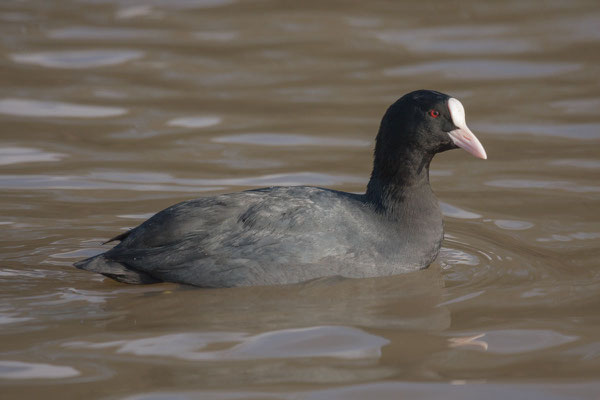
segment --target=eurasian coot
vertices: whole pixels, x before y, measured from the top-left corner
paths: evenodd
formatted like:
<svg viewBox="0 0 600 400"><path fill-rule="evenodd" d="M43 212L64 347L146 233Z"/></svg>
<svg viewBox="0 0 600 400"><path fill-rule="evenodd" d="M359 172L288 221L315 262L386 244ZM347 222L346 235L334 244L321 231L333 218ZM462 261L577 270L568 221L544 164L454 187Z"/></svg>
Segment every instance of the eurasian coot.
<svg viewBox="0 0 600 400"><path fill-rule="evenodd" d="M376 140L373 169L365 194L354 194L324 188L304 186L264 188L185 201L161 211L137 227L112 239L121 243L104 253L75 263L78 268L99 273L122 282L131 283L175 282L205 287L226 287L256 285L290 284L320 277L339 275L352 278L392 275L426 268L437 257L443 237L442 213L429 184L429 164L436 153L460 147L477 157L486 159L486 151L466 125L464 108L458 100L436 91L418 90L405 95L389 107L382 120Z"/></svg>

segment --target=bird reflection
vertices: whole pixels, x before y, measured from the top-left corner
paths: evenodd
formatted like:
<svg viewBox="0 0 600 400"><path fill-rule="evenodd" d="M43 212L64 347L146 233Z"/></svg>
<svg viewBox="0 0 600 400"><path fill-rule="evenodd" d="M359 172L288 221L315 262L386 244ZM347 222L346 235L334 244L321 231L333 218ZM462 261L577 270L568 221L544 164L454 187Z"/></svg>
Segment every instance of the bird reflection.
<svg viewBox="0 0 600 400"><path fill-rule="evenodd" d="M485 351L487 351L488 347L488 343L483 340L476 340L485 336L485 332L477 335L472 336L451 338L447 340L450 342L449 346L454 348L455 347L479 347Z"/></svg>

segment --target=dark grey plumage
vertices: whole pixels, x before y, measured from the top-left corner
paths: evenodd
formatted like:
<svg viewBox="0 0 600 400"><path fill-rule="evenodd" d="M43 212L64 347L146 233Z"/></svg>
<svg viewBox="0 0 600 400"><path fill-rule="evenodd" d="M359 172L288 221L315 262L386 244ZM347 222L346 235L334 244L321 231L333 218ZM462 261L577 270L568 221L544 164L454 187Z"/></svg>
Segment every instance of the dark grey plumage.
<svg viewBox="0 0 600 400"><path fill-rule="evenodd" d="M361 195L308 186L265 188L186 201L165 209L130 231L116 237L121 243L104 253L76 263L78 268L94 271L126 283L176 282L205 287L224 287L294 283L325 276L370 277L396 274L426 268L437 256L443 237L442 215L429 184L429 164L435 153L457 147L446 133L456 128L447 106L448 96L434 91L417 91L404 96L390 107L383 118L377 139L373 172L365 194ZM439 110L441 118L427 118L427 112L432 109Z"/></svg>

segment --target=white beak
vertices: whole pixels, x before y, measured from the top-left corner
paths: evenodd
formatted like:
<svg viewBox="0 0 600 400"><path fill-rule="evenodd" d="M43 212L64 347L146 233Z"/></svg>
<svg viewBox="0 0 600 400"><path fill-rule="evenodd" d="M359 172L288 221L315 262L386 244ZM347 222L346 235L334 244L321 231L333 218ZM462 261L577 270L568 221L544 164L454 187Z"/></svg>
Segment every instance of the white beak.
<svg viewBox="0 0 600 400"><path fill-rule="evenodd" d="M448 101L448 106L453 123L458 128L448 133L454 144L470 153L476 157L483 159L487 159L486 151L485 150L477 138L466 125L465 114L464 108L460 101L454 98L450 98Z"/></svg>

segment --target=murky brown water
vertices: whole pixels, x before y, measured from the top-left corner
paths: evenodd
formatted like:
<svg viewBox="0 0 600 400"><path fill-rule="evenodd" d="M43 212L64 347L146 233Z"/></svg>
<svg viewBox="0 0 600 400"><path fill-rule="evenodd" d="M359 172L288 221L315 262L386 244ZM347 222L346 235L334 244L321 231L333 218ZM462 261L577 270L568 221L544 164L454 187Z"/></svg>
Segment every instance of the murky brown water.
<svg viewBox="0 0 600 400"><path fill-rule="evenodd" d="M600 212L600 8L597 1L415 2L300 2L209 0L3 1L0 5L0 125L0 385L3 398L136 398L268 399L525 398L596 398L600 392ZM439 155L433 163L432 182L446 213L446 242L439 258L427 271L384 279L320 281L288 287L203 290L168 284L131 287L71 267L72 262L105 249L100 242L171 204L192 197L274 184L309 184L362 192L370 171L372 141L385 108L403 93L419 88L439 89L463 100L469 124L489 151L486 163L458 150Z"/></svg>

